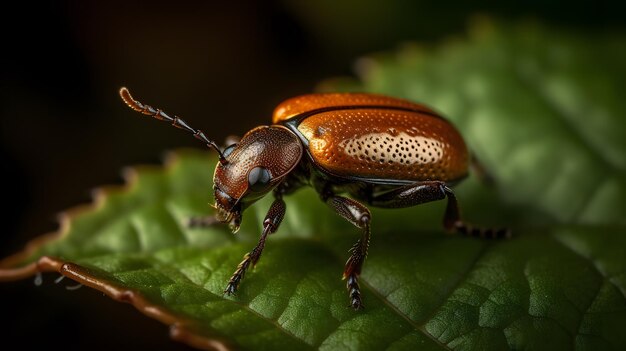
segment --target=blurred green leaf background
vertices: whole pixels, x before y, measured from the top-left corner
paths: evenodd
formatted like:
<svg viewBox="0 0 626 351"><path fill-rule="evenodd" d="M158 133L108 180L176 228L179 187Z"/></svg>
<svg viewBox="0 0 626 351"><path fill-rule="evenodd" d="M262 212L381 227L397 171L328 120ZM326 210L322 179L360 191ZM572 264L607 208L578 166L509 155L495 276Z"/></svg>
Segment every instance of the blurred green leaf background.
<svg viewBox="0 0 626 351"><path fill-rule="evenodd" d="M5 181L5 227L0 236L0 257L17 250L30 238L55 229L54 212L89 200L89 189L100 184L119 183L118 170L129 164L158 162L164 150L182 146L199 146L193 138L131 114L119 101L116 89L125 84L141 99L183 117L218 141L230 134L241 134L256 125L268 123L272 108L285 98L312 91L318 82L328 77L352 75L357 57L374 52L391 51L403 42L418 42L425 46L464 35L468 21L478 14L511 22L529 19L588 35L600 32L624 32L619 3L607 1L529 1L517 4L491 1L464 2L388 1L280 1L215 4L186 1L179 2L73 1L13 4L3 9L2 33L1 124L0 151ZM63 347L67 349L124 347L185 348L168 340L164 327L87 289L69 293L61 286L49 284L35 290L30 281L0 286L4 325L0 332L5 339L18 341L27 349L41 348L58 341L65 330L73 330L73 337ZM146 338L137 338L137 330L129 331L119 321L140 325Z"/></svg>

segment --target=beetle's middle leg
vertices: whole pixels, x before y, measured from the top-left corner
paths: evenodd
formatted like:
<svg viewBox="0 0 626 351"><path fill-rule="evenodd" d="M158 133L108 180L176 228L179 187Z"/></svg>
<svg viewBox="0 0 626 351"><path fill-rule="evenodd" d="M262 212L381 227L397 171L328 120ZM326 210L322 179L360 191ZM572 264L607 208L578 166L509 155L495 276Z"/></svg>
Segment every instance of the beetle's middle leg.
<svg viewBox="0 0 626 351"><path fill-rule="evenodd" d="M439 181L422 181L392 190L379 195L372 196L368 202L374 206L388 208L396 208L409 207L446 198L448 199L444 217L443 224L446 230L452 231L471 236L495 239L510 237L510 231L504 228L498 229L476 227L462 220L456 196L450 188L446 186L445 182Z"/></svg>
<svg viewBox="0 0 626 351"><path fill-rule="evenodd" d="M284 217L286 210L286 206L281 197L277 197L272 204L263 222L263 230L260 238L256 246L248 253L244 255L244 259L238 265L236 270L231 277L224 291L225 294L230 295L235 293L250 264L254 267L260 258L265 245L265 242L268 235L274 233L278 228Z"/></svg>
<svg viewBox="0 0 626 351"><path fill-rule="evenodd" d="M370 227L371 215L369 209L360 203L354 200L339 196L334 195L326 197L325 201L335 212L362 230L362 237L354 244L350 250L351 255L345 265L343 276L347 281L346 285L348 290L351 306L357 310L363 307L361 297L360 287L358 281L362 266L367 254L370 238Z"/></svg>

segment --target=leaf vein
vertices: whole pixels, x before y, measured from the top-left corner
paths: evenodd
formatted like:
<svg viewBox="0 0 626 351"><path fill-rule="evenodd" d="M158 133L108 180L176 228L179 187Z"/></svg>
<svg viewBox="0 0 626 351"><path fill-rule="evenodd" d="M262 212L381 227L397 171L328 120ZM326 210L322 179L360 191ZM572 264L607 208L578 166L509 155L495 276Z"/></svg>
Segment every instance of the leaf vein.
<svg viewBox="0 0 626 351"><path fill-rule="evenodd" d="M181 237L185 238L184 239L185 244L192 244L191 240L188 236L187 233L182 226L175 214L175 211L171 208L171 204L167 203L163 205L166 213L168 214L170 218L176 226Z"/></svg>
<svg viewBox="0 0 626 351"><path fill-rule="evenodd" d="M274 325L276 329L280 330L286 335L292 338L305 345L310 346L305 342L301 339L284 328L279 324L277 320L267 318L253 309L247 305L243 303L229 299L224 299L234 304L238 305L242 308L256 316L256 317L269 323ZM217 296L219 295L213 294Z"/></svg>
<svg viewBox="0 0 626 351"><path fill-rule="evenodd" d="M449 350L451 349L442 343L436 338L427 332L424 325L420 325L414 321L407 315L403 312L370 284L365 277L361 276L359 280L361 286L367 289L377 298L385 305L387 306L417 331L421 333L425 336L444 349ZM329 250L332 254L339 262L343 262L342 258L333 250ZM321 345L325 342L332 333L324 339L320 344ZM356 319L356 316L352 317Z"/></svg>
<svg viewBox="0 0 626 351"><path fill-rule="evenodd" d="M602 271L597 265L596 261L591 258L584 255L568 245L556 236L552 236L556 242L567 250L586 261L589 262L594 269L595 272L602 280L614 285L610 278L605 274ZM581 335L580 330L585 317L588 313L589 310L598 297L602 289L602 283L598 285L596 290L595 295L592 299L589 300L587 307L582 310L579 310L580 314L580 319L576 328L576 331L572 338L573 347L576 348L576 339L577 335ZM626 302L626 296L622 295ZM620 290L617 286L615 287Z"/></svg>
<svg viewBox="0 0 626 351"><path fill-rule="evenodd" d="M452 285L450 289L444 293L442 293L441 303L432 310L428 317L425 318L421 324L423 328L436 314L444 305L461 284L462 282L466 280L469 275L473 270L479 260L487 253L489 248L492 246L492 242L486 242L480 250L468 265L467 264L467 269L462 272L461 273L456 281Z"/></svg>
<svg viewBox="0 0 626 351"><path fill-rule="evenodd" d="M618 286L613 282L613 277L608 275L599 267L597 262L593 259L584 255L584 254L577 251L566 243L561 240L556 236L552 235L553 239L560 245L578 256L591 263L591 264L598 276L612 284L617 290L621 292L625 302L626 302L626 292L624 291Z"/></svg>
<svg viewBox="0 0 626 351"><path fill-rule="evenodd" d="M535 84L532 79L528 79L518 70L514 70L516 76L521 84L532 91L537 92L536 96L538 96L548 108L554 112L554 114L571 133L573 139L593 154L596 160L600 160L602 166L606 167L612 173L622 173L623 171L619 166L613 163L606 157L604 152L590 140L586 137L581 128L575 121L577 119L568 117L569 113L557 106L543 88L543 84ZM570 219L574 220L587 209L593 196L599 191L600 183L596 183L596 187L592 189L585 198L586 201L582 201L578 209L573 212ZM602 172L606 181L609 177L607 172ZM533 77L539 79L539 77Z"/></svg>
<svg viewBox="0 0 626 351"><path fill-rule="evenodd" d="M179 222L172 210L167 204L164 204L163 207L165 211L168 215L170 220L174 223L176 228L179 235L178 236L182 237L185 244L189 245L191 242L189 238L181 227Z"/></svg>
<svg viewBox="0 0 626 351"><path fill-rule="evenodd" d="M146 247L145 243L143 239L143 235L140 232L141 230L139 225L136 220L132 216L129 221L132 231L136 237L136 241L137 241L139 247L137 251L138 252L144 252L146 251Z"/></svg>

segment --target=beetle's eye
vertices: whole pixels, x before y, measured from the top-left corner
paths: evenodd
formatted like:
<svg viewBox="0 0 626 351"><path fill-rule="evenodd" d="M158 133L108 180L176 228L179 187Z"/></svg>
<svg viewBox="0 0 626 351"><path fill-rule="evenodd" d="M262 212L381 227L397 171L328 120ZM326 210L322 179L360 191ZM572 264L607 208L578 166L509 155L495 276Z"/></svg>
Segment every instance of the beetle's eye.
<svg viewBox="0 0 626 351"><path fill-rule="evenodd" d="M222 153L223 157L228 157L236 147L237 145L238 144L234 143L225 148Z"/></svg>
<svg viewBox="0 0 626 351"><path fill-rule="evenodd" d="M253 191L258 191L262 190L269 184L271 179L269 171L265 168L259 166L254 168L249 172L248 177L249 189Z"/></svg>

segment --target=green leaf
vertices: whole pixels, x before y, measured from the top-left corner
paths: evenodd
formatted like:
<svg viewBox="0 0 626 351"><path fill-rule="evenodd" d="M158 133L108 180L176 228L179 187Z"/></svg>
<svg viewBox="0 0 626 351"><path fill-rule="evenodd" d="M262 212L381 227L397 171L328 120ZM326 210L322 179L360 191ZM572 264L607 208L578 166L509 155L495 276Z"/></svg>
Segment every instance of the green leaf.
<svg viewBox="0 0 626 351"><path fill-rule="evenodd" d="M626 195L626 141L624 130L626 107L621 96L626 86L626 47L623 35L609 35L604 33L572 34L530 23L518 26L494 26L491 22L483 20L474 23L466 40L451 40L437 48L430 50L415 46L406 46L394 54L362 59L357 66L363 84L322 84L323 89L358 90L381 93L423 102L438 109L462 130L471 147L497 179L497 184L508 202L538 208L561 223L625 223L623 199Z"/></svg>
<svg viewBox="0 0 626 351"><path fill-rule="evenodd" d="M361 278L365 309L357 312L349 308L344 283L340 279L348 250L358 237L358 231L326 208L310 188L287 198L287 214L279 231L270 237L259 265L247 274L236 297L224 297L222 291L241 258L256 243L270 199L265 199L245 212L241 231L235 235L220 227L199 230L186 228L187 217L210 214L212 171L217 159L202 151L177 151L165 168L141 167L128 171L129 185L97 191L95 205L69 211L62 220L61 231L0 264L0 280L22 278L38 271L56 271L119 300L129 302L148 315L173 326L173 337L199 348L286 349L525 349L624 349L626 345L626 225L624 217L626 189L625 103L617 95L624 91L625 36L571 34L535 25L507 26L476 23L465 40L453 40L435 48L406 47L395 53L362 59L358 65L362 83L327 81L324 89L366 90L426 102L453 120L495 179L495 186L487 186L472 177L455 188L466 218L474 222L511 226L516 237L503 241L489 241L445 235L439 227L445 204L439 202L401 210L373 210L373 238Z"/></svg>

